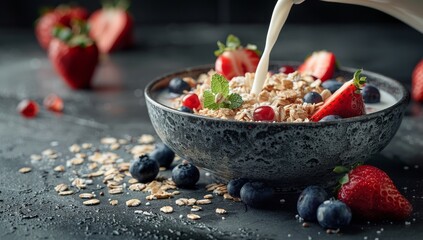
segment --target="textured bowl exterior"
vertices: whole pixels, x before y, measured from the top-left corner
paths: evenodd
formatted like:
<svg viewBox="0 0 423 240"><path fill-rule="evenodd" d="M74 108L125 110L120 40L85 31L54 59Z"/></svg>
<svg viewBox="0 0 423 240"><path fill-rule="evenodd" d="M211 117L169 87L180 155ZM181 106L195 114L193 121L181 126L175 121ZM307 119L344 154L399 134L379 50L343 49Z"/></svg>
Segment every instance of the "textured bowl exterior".
<svg viewBox="0 0 423 240"><path fill-rule="evenodd" d="M207 72L212 66L194 68L171 74L153 81L146 89L146 96L149 115L153 125L159 137L180 156L214 174L221 179L228 180L239 177L258 180L263 180L284 191L298 190L312 184L316 184L326 187L333 186L339 176L332 172L333 168L340 165L349 166L359 161L364 161L373 155L381 151L391 140L400 126L405 109L409 101L409 94L400 84L393 80L372 72L362 72L367 76L371 83L393 95L398 102L393 106L379 112L334 122L316 123L266 123L231 121L211 118L181 112L170 108L159 103L155 100L155 93L167 85L170 79L176 76L187 76L196 77L201 73ZM341 74L352 75L353 69L343 68Z"/></svg>

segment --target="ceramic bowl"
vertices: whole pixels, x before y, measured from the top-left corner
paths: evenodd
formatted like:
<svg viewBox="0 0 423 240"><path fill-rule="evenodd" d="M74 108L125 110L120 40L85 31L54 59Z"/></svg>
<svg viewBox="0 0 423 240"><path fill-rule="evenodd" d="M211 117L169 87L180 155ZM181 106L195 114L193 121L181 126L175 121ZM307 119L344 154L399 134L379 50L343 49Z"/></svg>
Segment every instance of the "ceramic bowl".
<svg viewBox="0 0 423 240"><path fill-rule="evenodd" d="M326 187L333 186L339 177L332 170L338 165L349 166L359 161L364 161L384 149L391 140L400 126L406 107L409 102L409 95L406 89L399 83L392 79L373 72L363 71L363 75L367 76L370 83L392 95L396 101L394 105L378 112L332 122L302 123L280 123L246 122L217 119L181 112L165 105L158 101L159 93L168 86L169 81L175 77L191 77L195 78L213 68L211 65L185 69L169 74L152 81L145 89L145 93L148 111L152 124L161 140L182 157L190 161L221 179L228 180L240 177L257 180L262 180L284 191L298 190L312 184L316 184ZM343 67L335 75L344 75L347 79L351 78L355 69ZM275 69L286 63L274 63L271 67Z"/></svg>

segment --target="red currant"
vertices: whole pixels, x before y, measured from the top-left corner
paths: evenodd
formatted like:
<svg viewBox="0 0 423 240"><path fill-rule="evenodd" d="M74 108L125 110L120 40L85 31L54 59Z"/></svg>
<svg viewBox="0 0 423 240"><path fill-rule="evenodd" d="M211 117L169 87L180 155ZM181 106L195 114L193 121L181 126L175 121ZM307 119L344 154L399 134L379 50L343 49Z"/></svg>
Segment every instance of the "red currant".
<svg viewBox="0 0 423 240"><path fill-rule="evenodd" d="M29 100L25 99L27 100L23 100L18 104L17 109L17 111L24 117L28 118L32 118L36 116L38 114L39 108L38 104L35 102L31 100Z"/></svg>
<svg viewBox="0 0 423 240"><path fill-rule="evenodd" d="M55 94L50 94L44 99L43 103L44 107L51 111L58 112L62 112L64 105L63 101L60 97Z"/></svg>
<svg viewBox="0 0 423 240"><path fill-rule="evenodd" d="M195 93L190 93L185 96L182 101L182 105L191 109L199 109L201 105L201 103L198 97Z"/></svg>
<svg viewBox="0 0 423 240"><path fill-rule="evenodd" d="M295 72L295 70L292 66L286 65L282 66L279 70L280 74L281 73L287 74Z"/></svg>
<svg viewBox="0 0 423 240"><path fill-rule="evenodd" d="M257 107L254 111L253 116L254 121L274 121L275 115L275 113L272 107L268 106L259 106L261 107Z"/></svg>

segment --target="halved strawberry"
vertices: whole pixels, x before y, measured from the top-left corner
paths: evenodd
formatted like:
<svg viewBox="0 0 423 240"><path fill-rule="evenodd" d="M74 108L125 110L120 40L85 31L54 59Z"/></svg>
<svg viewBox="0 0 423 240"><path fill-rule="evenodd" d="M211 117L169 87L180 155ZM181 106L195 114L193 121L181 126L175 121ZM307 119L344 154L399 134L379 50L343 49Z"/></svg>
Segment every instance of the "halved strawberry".
<svg viewBox="0 0 423 240"><path fill-rule="evenodd" d="M91 80L98 62L99 54L97 47L92 39L88 38L88 29L86 23L80 22L74 25L72 29L64 27L57 27L54 32L56 38L51 41L49 48L49 57L55 69L67 84L74 89L89 88L91 85Z"/></svg>
<svg viewBox="0 0 423 240"><path fill-rule="evenodd" d="M421 60L416 66L412 74L412 99L418 102L423 102L423 60Z"/></svg>
<svg viewBox="0 0 423 240"><path fill-rule="evenodd" d="M81 7L60 6L56 8L46 12L37 20L35 28L35 33L41 47L47 49L50 43L53 38L52 33L55 26L61 26L70 27L73 20L84 20L88 19L88 13L86 9Z"/></svg>
<svg viewBox="0 0 423 240"><path fill-rule="evenodd" d="M354 74L353 79L347 82L338 90L334 94L328 98L318 111L313 114L310 119L312 121L317 122L326 116L331 115L337 115L346 118L363 115L365 114L365 107L363 99L360 91L363 86L366 82L366 77L360 77L361 70L357 70Z"/></svg>
<svg viewBox="0 0 423 240"><path fill-rule="evenodd" d="M236 76L242 76L249 72L255 72L260 59L259 53L256 46L249 44L245 47L242 47L240 40L235 35L229 35L226 41L226 45L219 41L218 44L219 49L214 52L217 57L215 64L215 68L216 72L224 76L229 80Z"/></svg>
<svg viewBox="0 0 423 240"><path fill-rule="evenodd" d="M337 195L338 199L347 204L358 218L363 218L369 220L379 220L383 219L390 220L403 220L407 218L411 215L413 208L409 201L398 191L390 177L383 171L375 167L368 165L362 165L356 167L350 171L341 179L340 183L342 184ZM344 167L337 167L334 171L339 173L343 171Z"/></svg>
<svg viewBox="0 0 423 240"><path fill-rule="evenodd" d="M321 81L325 81L332 78L336 65L336 60L335 56L332 52L324 51L315 52L304 61L304 63L299 66L298 71L301 73L311 75L320 79Z"/></svg>
<svg viewBox="0 0 423 240"><path fill-rule="evenodd" d="M133 43L133 31L134 25L132 16L128 13L127 9L129 5L127 1L120 0L116 2L118 3L105 5L102 9L96 11L89 17L90 31L90 35L96 42L100 52L109 53L113 51L131 46Z"/></svg>

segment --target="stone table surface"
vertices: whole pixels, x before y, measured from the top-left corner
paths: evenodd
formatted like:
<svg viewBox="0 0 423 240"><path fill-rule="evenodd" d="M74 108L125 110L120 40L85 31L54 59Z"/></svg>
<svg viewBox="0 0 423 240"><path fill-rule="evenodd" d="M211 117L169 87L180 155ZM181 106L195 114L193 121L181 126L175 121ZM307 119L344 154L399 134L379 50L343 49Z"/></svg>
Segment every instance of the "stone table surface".
<svg viewBox="0 0 423 240"><path fill-rule="evenodd" d="M95 78L95 87L89 91L73 91L67 88L54 72L45 53L39 48L31 30L0 29L0 239L107 239L119 236L125 239L240 239L367 239L423 239L423 123L422 105L411 103L399 131L387 148L368 162L386 171L414 206L414 212L410 220L398 222L365 222L355 221L340 234L327 235L316 223L305 229L295 218L295 205L297 194L281 196L286 202L265 210L256 210L247 207L243 204L225 200L216 195L212 204L203 206L202 220L192 221L185 218L190 208L175 206L175 199L151 201L151 206L146 206L145 193L131 192L113 196L99 196L102 204L95 206L83 206L77 194L70 196L58 196L54 189L57 184L64 182L69 183L69 179L73 174L70 167L63 173L54 173L53 167L66 162L72 156L67 147L75 143L90 142L98 146L101 138L107 136L122 138L129 136L136 137L142 134L155 134L147 114L143 90L147 83L156 77L182 68L214 62L213 52L217 40L224 40L227 33L233 33L245 41L256 43L262 49L265 39L266 25L233 25L217 26L198 24L192 25L148 26L137 28L137 48L103 57ZM353 25L288 25L284 30L271 56L272 60L293 60L300 61L313 50L324 49L334 51L341 65L359 67L395 78L409 87L412 68L423 57L423 35L405 26ZM15 110L20 99L30 98L40 102L48 93L56 93L65 100L64 114L54 114L43 109L37 118L30 120L23 119ZM181 190L181 197L201 198L206 192L203 187L212 180L203 174L196 190ZM63 154L55 160L30 161L30 154L39 154L49 147ZM131 198L140 198L143 204L135 208L127 208L123 202ZM174 205L175 212L168 215L159 212L159 208L165 205ZM213 212L217 206L229 211L224 219ZM89 185L85 192L93 191L99 195L101 185ZM18 173L18 169L25 166L32 166L32 172L25 174ZM119 199L119 206L112 206L107 203L109 198ZM120 155L127 160L132 158L121 149ZM134 213L134 209L153 213L148 215ZM169 176L170 171L163 171L162 175Z"/></svg>

